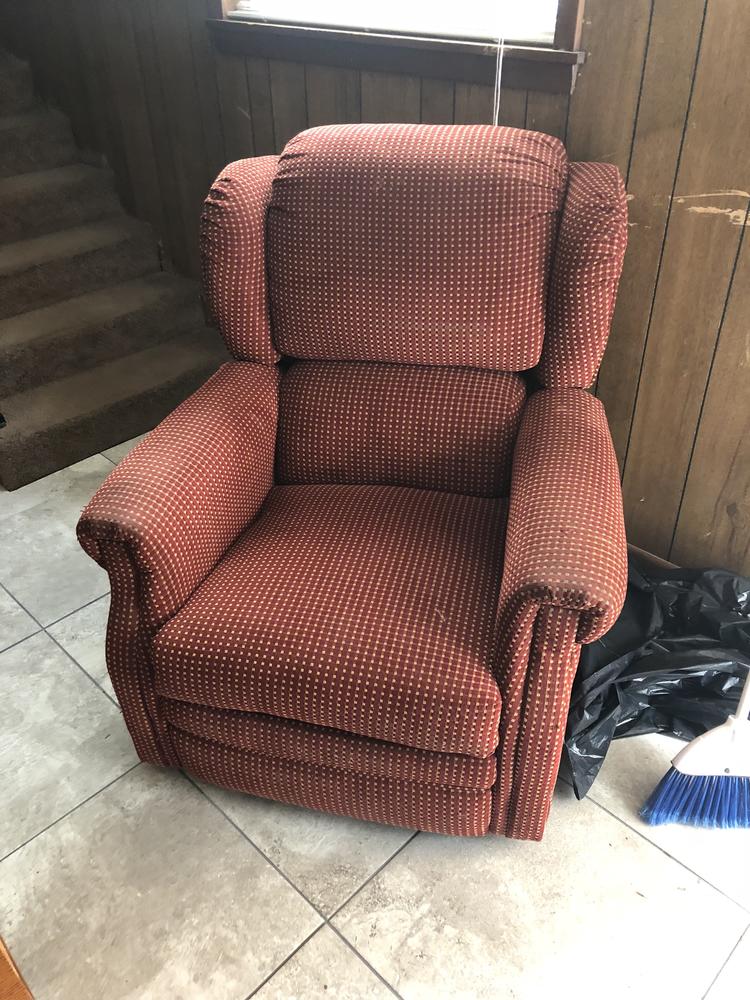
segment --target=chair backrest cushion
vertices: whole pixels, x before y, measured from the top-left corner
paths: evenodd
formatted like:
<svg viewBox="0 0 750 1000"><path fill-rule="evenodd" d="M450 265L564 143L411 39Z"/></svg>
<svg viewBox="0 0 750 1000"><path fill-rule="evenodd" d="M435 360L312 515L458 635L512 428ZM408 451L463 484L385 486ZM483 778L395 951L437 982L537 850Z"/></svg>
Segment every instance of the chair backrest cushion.
<svg viewBox="0 0 750 1000"><path fill-rule="evenodd" d="M298 361L283 376L280 390L276 477L279 483L333 483L398 485L491 497L507 494L512 451L526 392L522 378L516 374L451 367L427 367L373 363Z"/></svg>
<svg viewBox="0 0 750 1000"><path fill-rule="evenodd" d="M290 140L279 159L268 212L266 250L275 346L282 354L304 359L375 361L427 365L451 365L517 372L534 367L540 359L545 329L546 290L557 226L566 188L568 165L564 147L557 139L538 133L486 125L467 126L365 124L315 127Z"/></svg>

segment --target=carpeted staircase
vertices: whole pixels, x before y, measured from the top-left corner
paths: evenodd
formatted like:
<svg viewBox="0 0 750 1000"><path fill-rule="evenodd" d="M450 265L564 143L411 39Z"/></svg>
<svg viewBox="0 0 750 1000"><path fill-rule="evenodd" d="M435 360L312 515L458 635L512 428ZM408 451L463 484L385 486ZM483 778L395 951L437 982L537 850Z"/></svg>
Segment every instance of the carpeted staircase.
<svg viewBox="0 0 750 1000"><path fill-rule="evenodd" d="M205 326L196 283L162 269L155 236L150 227L127 216L116 199L111 173L79 162L69 123L63 115L36 102L29 66L0 50L0 412L5 423L0 429L0 482L10 490L150 429L228 358L217 333Z"/></svg>

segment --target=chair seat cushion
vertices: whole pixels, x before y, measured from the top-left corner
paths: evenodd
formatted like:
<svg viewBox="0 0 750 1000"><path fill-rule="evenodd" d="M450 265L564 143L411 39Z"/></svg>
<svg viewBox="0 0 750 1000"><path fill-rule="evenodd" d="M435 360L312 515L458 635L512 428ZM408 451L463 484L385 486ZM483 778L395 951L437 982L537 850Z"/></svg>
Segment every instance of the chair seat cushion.
<svg viewBox="0 0 750 1000"><path fill-rule="evenodd" d="M486 757L496 747L501 700L492 669L492 639L502 561L505 501L391 486L297 485L273 488L261 512L181 610L158 632L153 644L156 690L161 696L206 706L268 714L421 749Z"/></svg>
<svg viewBox="0 0 750 1000"><path fill-rule="evenodd" d="M497 772L495 753L483 759L463 754L439 753L393 744L306 723L254 713L218 709L163 698L162 708L173 735L178 732L227 746L280 760L326 767L336 770L396 779L419 784L431 784L480 790L492 789Z"/></svg>
<svg viewBox="0 0 750 1000"><path fill-rule="evenodd" d="M201 781L257 796L339 815L401 827L457 836L483 836L489 829L492 806L492 791L402 780L398 777L344 770L252 752L197 737L176 729L171 736L182 766Z"/></svg>

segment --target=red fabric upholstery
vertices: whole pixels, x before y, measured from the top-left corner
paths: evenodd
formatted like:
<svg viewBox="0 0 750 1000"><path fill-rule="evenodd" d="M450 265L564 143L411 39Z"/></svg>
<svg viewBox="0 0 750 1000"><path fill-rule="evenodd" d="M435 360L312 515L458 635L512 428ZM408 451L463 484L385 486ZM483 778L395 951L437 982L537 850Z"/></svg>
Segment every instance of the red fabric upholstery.
<svg viewBox="0 0 750 1000"><path fill-rule="evenodd" d="M271 186L278 160L274 155L232 162L217 176L205 202L201 219L201 243L202 273L205 298L230 352L237 359L273 363L279 358L272 341L267 290L265 242L266 214L271 195Z"/></svg>
<svg viewBox="0 0 750 1000"><path fill-rule="evenodd" d="M262 512L187 603L160 631L153 642L157 692L162 696L209 706L270 714L426 750L485 757L496 747L500 700L492 669L492 636L502 557L504 502L400 487L307 485L274 487Z"/></svg>
<svg viewBox="0 0 750 1000"><path fill-rule="evenodd" d="M164 700L164 714L171 727L192 735L269 757L369 775L394 778L403 781L485 790L493 786L496 774L496 760L494 753L482 759L461 754L435 753L349 734L332 729L255 713L216 709L184 702Z"/></svg>
<svg viewBox="0 0 750 1000"><path fill-rule="evenodd" d="M171 414L113 470L82 513L78 527L79 540L90 555L107 568L102 542L115 542L124 546L138 578L140 618L145 628L153 632L179 609L249 520L258 512L272 484L277 414L278 377L276 370L253 364L231 363L223 365L213 377Z"/></svg>
<svg viewBox="0 0 750 1000"><path fill-rule="evenodd" d="M600 637L614 622L625 594L626 554L618 470L602 406L580 387L593 379L606 338L625 240L624 193L614 167L568 163L561 144L548 136L489 126L364 125L312 129L290 142L281 157L232 163L211 190L202 221L206 296L235 357L152 433L108 478L81 516L78 533L85 550L109 571L112 591L106 662L140 758L164 766L182 766L207 781L312 808L441 833L541 838L550 806L580 644ZM546 387L527 400L518 371L534 368Z"/></svg>
<svg viewBox="0 0 750 1000"><path fill-rule="evenodd" d="M296 362L281 380L277 480L282 483L322 482L402 485L484 496L507 495L512 450L526 393L523 381L516 375L468 369L326 362Z"/></svg>
<svg viewBox="0 0 750 1000"><path fill-rule="evenodd" d="M382 361L434 365L456 365L514 371L532 368L540 358L545 322L545 295L552 248L567 177L567 157L560 141L538 133L484 126L405 125L341 125L310 129L291 140L280 157L268 218L268 261L275 341L281 353L309 359Z"/></svg>
<svg viewBox="0 0 750 1000"><path fill-rule="evenodd" d="M623 181L615 165L600 163L571 163L568 186L553 266L544 347L537 373L542 384L551 387L590 386L596 376L606 344L627 242L627 203Z"/></svg>
<svg viewBox="0 0 750 1000"><path fill-rule="evenodd" d="M480 836L488 831L492 802L491 792L413 782L279 759L244 751L177 732L173 737L183 765L201 780L251 794L336 814L403 827L450 835Z"/></svg>
<svg viewBox="0 0 750 1000"><path fill-rule="evenodd" d="M493 830L538 840L547 817L565 725L570 687L578 656L577 643L594 641L612 626L623 604L627 579L627 556L618 465L601 403L582 389L541 390L527 402L514 455L504 566L498 617L498 678L503 699L499 752L500 762L493 818Z"/></svg>

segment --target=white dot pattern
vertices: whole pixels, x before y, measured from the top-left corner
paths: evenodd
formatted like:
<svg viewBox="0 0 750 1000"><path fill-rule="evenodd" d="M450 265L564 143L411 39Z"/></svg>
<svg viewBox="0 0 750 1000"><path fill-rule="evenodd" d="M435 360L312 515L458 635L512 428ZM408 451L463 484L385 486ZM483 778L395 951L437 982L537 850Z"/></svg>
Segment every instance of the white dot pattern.
<svg viewBox="0 0 750 1000"><path fill-rule="evenodd" d="M182 766L217 784L326 811L441 833L541 838L550 805L580 644L600 637L614 623L626 591L626 552L618 468L601 404L580 388L592 381L604 349L627 236L623 183L611 165L568 163L561 144L548 136L491 126L358 125L312 129L293 140L281 155L231 163L213 185L202 219L205 296L235 357L156 429L113 471L82 514L77 532L86 551L109 571L112 590L106 661L139 757L162 766ZM535 367L546 388L527 400L518 372ZM281 352L296 359L283 375L275 366Z"/></svg>
<svg viewBox="0 0 750 1000"><path fill-rule="evenodd" d="M231 162L217 177L205 201L201 219L200 240L204 297L231 353L236 359L275 363L279 356L272 342L267 289L265 244L266 214L271 195L271 186L278 160L275 155Z"/></svg>
<svg viewBox="0 0 750 1000"><path fill-rule="evenodd" d="M512 450L526 393L522 379L517 375L478 370L365 363L296 362L281 380L276 474L279 483L313 483L391 484L486 496L507 495Z"/></svg>
<svg viewBox="0 0 750 1000"><path fill-rule="evenodd" d="M553 263L543 350L537 373L542 384L551 387L589 387L596 376L607 341L628 236L626 195L622 178L615 165L599 163L570 163L567 193Z"/></svg>
<svg viewBox="0 0 750 1000"><path fill-rule="evenodd" d="M496 757L492 754L483 759L461 754L436 753L348 734L332 729L255 713L225 710L164 699L164 715L171 726L188 734L273 758L411 782L484 790L493 787L496 774Z"/></svg>
<svg viewBox="0 0 750 1000"><path fill-rule="evenodd" d="M227 363L160 424L113 470L84 510L78 525L79 538L91 556L101 562L100 542L119 542L127 548L139 577L138 593L142 625L151 633L173 615L212 568L243 527L257 514L272 484L278 396L278 372L273 368L245 363Z"/></svg>
<svg viewBox="0 0 750 1000"><path fill-rule="evenodd" d="M259 796L340 815L402 827L449 835L480 836L487 832L492 806L492 792L413 782L279 759L245 751L176 731L174 735L175 745L185 768L202 780Z"/></svg>
<svg viewBox="0 0 750 1000"><path fill-rule="evenodd" d="M539 361L544 336L546 279L567 177L567 160L563 144L550 136L509 128L481 125L366 125L330 125L305 131L289 142L280 157L268 217L268 264L275 343L283 354L305 359L382 361L431 365L459 365L510 371L530 369Z"/></svg>
<svg viewBox="0 0 750 1000"><path fill-rule="evenodd" d="M627 579L627 554L618 466L601 402L580 388L542 390L532 396L525 407L514 455L504 563L497 625L498 647L498 679L503 698L499 753L500 762L493 815L493 831L534 840L540 838L549 808L565 726L571 683L578 657L578 644L598 639L614 624L623 604ZM534 762L533 747L542 745L550 756Z"/></svg>
<svg viewBox="0 0 750 1000"><path fill-rule="evenodd" d="M497 746L500 697L493 675L492 642L500 575L505 502L391 486L300 485L275 487L258 517L183 607L158 633L152 644L157 692L162 696L209 706L269 714L421 749L486 757Z"/></svg>

